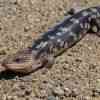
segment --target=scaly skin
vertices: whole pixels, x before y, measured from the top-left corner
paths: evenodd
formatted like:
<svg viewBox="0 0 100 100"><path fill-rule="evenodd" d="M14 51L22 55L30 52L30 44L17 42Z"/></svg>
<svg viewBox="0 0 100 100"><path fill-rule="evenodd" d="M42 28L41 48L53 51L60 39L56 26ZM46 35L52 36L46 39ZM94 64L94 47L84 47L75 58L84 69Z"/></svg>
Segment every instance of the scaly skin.
<svg viewBox="0 0 100 100"><path fill-rule="evenodd" d="M100 36L100 32L99 34L100 28L100 6L96 7L93 7L82 10L81 11L74 14L67 18L65 18L65 20L60 23L47 32L45 33L39 38L35 41L34 40L32 48L29 48L25 50L23 50L17 53L11 57L9 57L2 62L0 66L1 71L7 70L11 70L12 71L26 74L34 71L42 67L49 67L53 64L56 57L67 49L71 47L84 37L89 31L91 31L95 33L99 36Z"/></svg>

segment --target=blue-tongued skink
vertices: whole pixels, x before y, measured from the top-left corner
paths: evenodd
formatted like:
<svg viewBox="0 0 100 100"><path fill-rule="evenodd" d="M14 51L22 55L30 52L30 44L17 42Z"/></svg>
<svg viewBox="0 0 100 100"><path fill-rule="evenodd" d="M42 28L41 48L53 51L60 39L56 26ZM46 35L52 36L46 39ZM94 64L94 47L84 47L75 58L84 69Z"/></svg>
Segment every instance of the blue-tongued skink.
<svg viewBox="0 0 100 100"><path fill-rule="evenodd" d="M56 57L66 50L71 47L75 44L80 40L90 31L100 36L100 32L99 34L100 28L100 6L96 6L98 7L92 7L85 9L82 10L74 14L67 18L66 18L61 22L48 31L46 32L36 40L33 41L33 44L31 48L28 48L24 50L18 52L17 54L13 55L13 57L9 57L2 62L0 67L1 71L1 72L6 70L10 70L16 72L27 74L31 72L33 72L38 69L44 67L49 67L53 65Z"/></svg>

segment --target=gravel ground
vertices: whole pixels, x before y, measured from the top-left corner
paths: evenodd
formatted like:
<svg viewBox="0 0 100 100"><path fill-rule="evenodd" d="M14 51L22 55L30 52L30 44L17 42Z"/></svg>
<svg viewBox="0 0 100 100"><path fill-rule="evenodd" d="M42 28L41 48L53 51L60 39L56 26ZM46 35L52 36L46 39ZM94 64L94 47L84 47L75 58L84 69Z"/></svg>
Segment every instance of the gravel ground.
<svg viewBox="0 0 100 100"><path fill-rule="evenodd" d="M0 100L100 100L100 61L99 63L100 57L100 38L95 35L91 34L92 35L88 35L76 45L68 50L63 54L56 59L55 63L52 67L51 69L46 69L44 68L36 72L26 76L20 78L12 73L2 73L0 76ZM75 2L79 4L76 4L82 7L88 7L94 5L99 5L100 1L98 0L45 0L0 0L0 52L0 56L1 60L8 55L16 52L21 49L32 45L32 40L50 28L57 22L58 22L63 19L63 18L65 14L70 8L70 7L75 6Z"/></svg>

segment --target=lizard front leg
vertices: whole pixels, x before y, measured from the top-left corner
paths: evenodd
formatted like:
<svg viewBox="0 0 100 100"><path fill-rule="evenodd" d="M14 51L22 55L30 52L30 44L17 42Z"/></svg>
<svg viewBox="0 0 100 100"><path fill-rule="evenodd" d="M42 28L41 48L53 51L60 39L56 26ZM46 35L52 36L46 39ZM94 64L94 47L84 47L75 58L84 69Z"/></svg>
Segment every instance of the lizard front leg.
<svg viewBox="0 0 100 100"><path fill-rule="evenodd" d="M90 31L94 32L96 35L100 37L100 18L95 18L97 19L92 19L91 22L91 26Z"/></svg>

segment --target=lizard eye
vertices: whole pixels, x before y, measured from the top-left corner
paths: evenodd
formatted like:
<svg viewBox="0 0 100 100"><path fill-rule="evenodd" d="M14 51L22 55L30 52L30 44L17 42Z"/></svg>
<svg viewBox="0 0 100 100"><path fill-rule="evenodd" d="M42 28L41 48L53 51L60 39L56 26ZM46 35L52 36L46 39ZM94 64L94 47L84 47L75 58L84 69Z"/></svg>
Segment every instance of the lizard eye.
<svg viewBox="0 0 100 100"><path fill-rule="evenodd" d="M21 59L20 58L16 58L15 60L14 58L14 62L20 62Z"/></svg>
<svg viewBox="0 0 100 100"><path fill-rule="evenodd" d="M13 61L17 63L21 63L26 61L27 60L29 59L26 57L16 57Z"/></svg>
<svg viewBox="0 0 100 100"><path fill-rule="evenodd" d="M18 63L22 62L22 59L20 58L16 58L15 57L14 62Z"/></svg>

